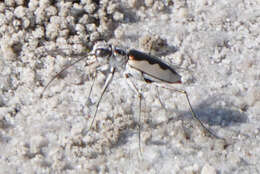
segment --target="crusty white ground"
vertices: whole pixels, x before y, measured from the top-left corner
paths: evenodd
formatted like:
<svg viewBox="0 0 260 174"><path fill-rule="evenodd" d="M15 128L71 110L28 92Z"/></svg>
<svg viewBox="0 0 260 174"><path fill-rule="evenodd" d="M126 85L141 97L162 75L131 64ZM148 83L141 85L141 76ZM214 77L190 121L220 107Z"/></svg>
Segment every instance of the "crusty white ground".
<svg viewBox="0 0 260 174"><path fill-rule="evenodd" d="M260 27L260 0L233 0L225 1L201 0L195 1L167 0L163 1L149 0L142 2L137 0L111 1L104 0L98 5L91 1L83 1L76 3L59 1L53 5L46 0L32 2L20 0L7 0L0 3L0 154L0 173L155 173L190 173L215 174L246 173L255 174L260 173ZM42 99L39 98L43 88L54 75L61 70L64 65L77 58L74 54L86 53L97 40L104 40L124 48L133 48L154 54L177 67L177 71L182 75L183 84L173 86L187 91L195 111L203 122L221 137L226 138L230 144L226 145L220 140L205 136L197 124L192 118L184 95L165 89L156 90L155 86L139 81L134 81L142 92L141 143L142 155L139 154L138 135L138 98L128 86L122 75L118 72L103 98L92 130L86 133L95 110L95 106L106 77L104 73L98 73L90 99L88 97L93 78L93 68L85 65L84 61L72 67L48 87ZM149 45L149 41L159 45L157 50Z"/></svg>

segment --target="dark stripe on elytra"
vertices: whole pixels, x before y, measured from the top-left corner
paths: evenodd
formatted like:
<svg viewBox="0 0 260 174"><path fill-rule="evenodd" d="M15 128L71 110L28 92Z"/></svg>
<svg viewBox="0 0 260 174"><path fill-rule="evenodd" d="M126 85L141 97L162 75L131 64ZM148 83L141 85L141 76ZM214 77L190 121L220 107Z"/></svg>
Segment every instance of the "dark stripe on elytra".
<svg viewBox="0 0 260 174"><path fill-rule="evenodd" d="M149 62L149 64L157 64L164 70L168 69L174 73L175 75L176 73L176 71L171 67L165 63L160 59L149 55L139 51L132 49L128 52L128 57L132 56L134 60L138 61L142 61L144 60Z"/></svg>

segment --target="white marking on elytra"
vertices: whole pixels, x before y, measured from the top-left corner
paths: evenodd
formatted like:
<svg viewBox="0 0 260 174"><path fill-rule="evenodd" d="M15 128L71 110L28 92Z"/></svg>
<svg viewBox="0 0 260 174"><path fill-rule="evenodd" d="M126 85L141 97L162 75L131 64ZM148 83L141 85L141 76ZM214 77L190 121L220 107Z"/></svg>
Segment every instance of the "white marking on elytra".
<svg viewBox="0 0 260 174"><path fill-rule="evenodd" d="M189 108L193 118L198 122L205 132L214 137L222 140L225 142L227 141L223 138L219 137L215 134L203 124L199 118L195 113L191 105L188 94L185 90L175 89L168 84L175 83L181 83L181 76L169 65L162 60L139 51L131 49L132 50L127 51L117 48L104 42L98 42L94 47L92 51L87 56L94 56L99 65L97 70L107 70L110 72L102 89L100 96L96 105L95 111L89 126L87 130L86 134L90 131L94 123L98 110L102 98L113 78L115 71L123 72L127 82L130 88L134 90L137 95L139 99L139 112L138 127L139 131L138 135L139 139L139 150L142 155L141 144L141 128L140 124L141 116L141 103L142 95L135 84L131 78L135 78L139 80L143 80L147 81L152 82L151 84L177 92L184 94L186 98ZM49 81L43 90L41 96L42 98L43 94L52 81L56 78L64 71L69 67L86 58L81 58L76 61L70 65L64 68L56 75ZM92 89L95 79L94 80L91 87L91 89L88 97L90 97ZM94 63L93 61L87 63L90 64Z"/></svg>

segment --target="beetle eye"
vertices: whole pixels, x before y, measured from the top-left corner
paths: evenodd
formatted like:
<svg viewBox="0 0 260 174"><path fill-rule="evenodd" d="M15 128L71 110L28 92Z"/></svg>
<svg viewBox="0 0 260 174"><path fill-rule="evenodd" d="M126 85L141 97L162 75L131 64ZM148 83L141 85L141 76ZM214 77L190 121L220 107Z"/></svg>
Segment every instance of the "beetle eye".
<svg viewBox="0 0 260 174"><path fill-rule="evenodd" d="M101 49L97 49L95 52L95 55L98 57L105 57L110 55L111 53L112 52L108 49L100 48Z"/></svg>

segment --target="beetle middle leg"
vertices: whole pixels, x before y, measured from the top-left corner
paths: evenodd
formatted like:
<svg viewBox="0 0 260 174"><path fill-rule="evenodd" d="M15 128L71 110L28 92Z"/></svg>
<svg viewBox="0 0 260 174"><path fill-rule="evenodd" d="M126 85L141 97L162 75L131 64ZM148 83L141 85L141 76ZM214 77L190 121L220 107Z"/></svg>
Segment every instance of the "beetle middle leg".
<svg viewBox="0 0 260 174"><path fill-rule="evenodd" d="M133 81L129 78L130 74L126 73L125 76L126 80L131 88L133 89L138 96L139 100L139 109L138 124L138 132L139 144L139 148L140 154L142 157L141 142L141 107L142 95L141 93L136 86Z"/></svg>

